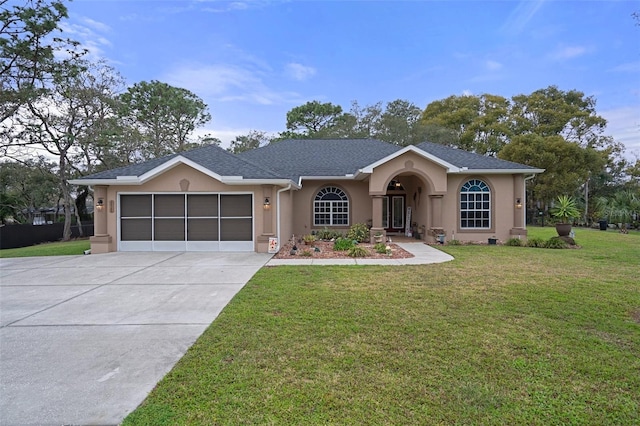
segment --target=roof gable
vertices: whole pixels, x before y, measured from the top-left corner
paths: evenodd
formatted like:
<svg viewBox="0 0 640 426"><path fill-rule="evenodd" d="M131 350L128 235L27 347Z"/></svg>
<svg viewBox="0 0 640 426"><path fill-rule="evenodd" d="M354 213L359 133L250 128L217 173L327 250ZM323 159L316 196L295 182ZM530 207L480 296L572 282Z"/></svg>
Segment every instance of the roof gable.
<svg viewBox="0 0 640 426"><path fill-rule="evenodd" d="M420 156L429 160L445 168L449 172L456 172L460 171L458 167L430 153L420 149L413 145L409 145L361 169L361 173L372 173L373 169L406 153L409 152L413 152Z"/></svg>
<svg viewBox="0 0 640 426"><path fill-rule="evenodd" d="M105 180L112 184L141 184L167 171L180 164L184 164L197 170L219 181L234 182L245 180L266 180L280 179L275 173L255 163L239 157L215 145L209 145L196 149L151 160L141 163L109 170L90 175L75 181L79 183L90 184Z"/></svg>

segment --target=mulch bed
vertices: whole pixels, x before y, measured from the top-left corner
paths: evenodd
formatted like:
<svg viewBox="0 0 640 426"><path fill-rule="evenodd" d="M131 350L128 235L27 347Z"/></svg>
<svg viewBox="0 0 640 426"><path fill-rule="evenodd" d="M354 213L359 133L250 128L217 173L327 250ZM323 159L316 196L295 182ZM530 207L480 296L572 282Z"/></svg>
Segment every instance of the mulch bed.
<svg viewBox="0 0 640 426"><path fill-rule="evenodd" d="M282 246L279 252L273 257L276 259L316 258L321 259L354 259L348 255L346 251L333 251L333 242L329 241L316 241L312 246L301 243L296 244L298 250L294 256L290 254L293 244L290 242ZM364 259L394 259L411 258L415 256L395 244L389 243L391 250L391 255L378 253L373 248L374 244L368 243L361 243L357 245L366 249L369 254ZM306 252L310 253L310 255L302 254ZM319 252L314 249L318 248Z"/></svg>

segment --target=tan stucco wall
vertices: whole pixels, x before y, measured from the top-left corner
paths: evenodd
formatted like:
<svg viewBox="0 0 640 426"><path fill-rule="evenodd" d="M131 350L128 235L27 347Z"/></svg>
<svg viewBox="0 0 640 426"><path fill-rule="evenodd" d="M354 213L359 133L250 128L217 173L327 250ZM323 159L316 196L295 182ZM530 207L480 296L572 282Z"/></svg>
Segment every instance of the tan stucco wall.
<svg viewBox="0 0 640 426"><path fill-rule="evenodd" d="M369 187L371 194L383 195L386 191L387 185L396 175L413 175L420 176L428 187L424 189L431 194L439 193L444 194L447 190L447 178L446 169L439 165L412 152L407 152L375 168L370 180Z"/></svg>
<svg viewBox="0 0 640 426"><path fill-rule="evenodd" d="M302 189L293 193L292 225L292 232L298 238L303 235L311 233L312 230L322 230L323 226L313 227L313 201L318 191L325 186L334 186L340 188L346 193L349 198L350 206L350 216L349 221L350 225L357 223L367 223L371 218L372 202L369 194L367 182L357 181L315 181L311 180L302 182L303 186ZM349 226L343 227L330 227L343 232L349 229ZM288 234L288 239L292 236Z"/></svg>
<svg viewBox="0 0 640 426"><path fill-rule="evenodd" d="M183 193L212 192L241 192L254 194L254 237L256 250L266 251L266 245L258 247L258 242L263 234L265 229L263 203L264 199L265 187L258 185L226 185L186 165L178 165L142 185L120 186L112 186L106 187L105 209L107 228L107 234L110 238L109 243L92 244L92 252L117 251L117 230L118 194L123 193L148 192L170 192ZM275 234L276 224L276 215L271 212L271 231ZM268 193L272 193L272 205L275 204L275 189L267 189ZM184 190L186 182L188 180L188 190ZM99 219L95 218L94 223L98 223ZM108 250L103 249L106 245Z"/></svg>
<svg viewBox="0 0 640 426"><path fill-rule="evenodd" d="M462 241L471 241L486 242L489 237L495 237L503 241L511 237L511 231L516 225L514 218L517 213L515 205L516 193L513 182L519 182L519 179L514 179L513 175L449 175L449 193L443 197L443 226L448 241L455 233L455 238ZM491 188L492 227L488 230L462 230L459 226L459 215L458 194L462 185L469 179L480 179L486 182Z"/></svg>
<svg viewBox="0 0 640 426"><path fill-rule="evenodd" d="M281 246L287 243L290 239L294 232L293 229L293 196L297 191L292 190L280 192L280 203L279 207L281 211L280 224L280 237L279 245Z"/></svg>

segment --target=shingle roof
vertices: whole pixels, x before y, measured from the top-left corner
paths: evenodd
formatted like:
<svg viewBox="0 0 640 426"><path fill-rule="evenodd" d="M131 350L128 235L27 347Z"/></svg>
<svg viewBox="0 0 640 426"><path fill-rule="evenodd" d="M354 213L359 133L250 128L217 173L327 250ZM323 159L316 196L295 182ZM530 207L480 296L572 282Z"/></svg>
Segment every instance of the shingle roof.
<svg viewBox="0 0 640 426"><path fill-rule="evenodd" d="M297 183L301 176L325 176L329 177L350 175L402 149L396 145L372 139L319 139L309 140L285 140L239 154L233 154L215 145L210 145L177 154L173 154L142 163L101 172L84 177L78 180L115 179L119 176L140 176L178 156L184 157L221 176L241 176L245 179L289 179ZM424 142L415 147L460 168L466 167L470 170L536 170L533 167L476 154L445 146L428 142Z"/></svg>
<svg viewBox="0 0 640 426"><path fill-rule="evenodd" d="M490 157L442 145L429 142L424 142L415 146L418 148L460 168L466 167L470 170L505 170L514 169L523 170L528 169L535 170L536 168L530 166L499 159L494 157Z"/></svg>
<svg viewBox="0 0 640 426"><path fill-rule="evenodd" d="M140 176L160 166L166 162L176 157L181 156L190 160L221 176L241 176L246 179L276 179L280 177L271 171L247 159L242 158L214 145L209 145L188 151L169 155L151 160L141 163L105 171L86 176L79 180L100 179L114 179L120 176Z"/></svg>
<svg viewBox="0 0 640 426"><path fill-rule="evenodd" d="M401 149L401 147L377 140L369 139L344 139L308 140L302 139L300 140L285 140L270 144L266 146L239 154L241 158L248 159L271 169L277 174L297 182L300 176L343 176L356 173L360 169L385 157Z"/></svg>

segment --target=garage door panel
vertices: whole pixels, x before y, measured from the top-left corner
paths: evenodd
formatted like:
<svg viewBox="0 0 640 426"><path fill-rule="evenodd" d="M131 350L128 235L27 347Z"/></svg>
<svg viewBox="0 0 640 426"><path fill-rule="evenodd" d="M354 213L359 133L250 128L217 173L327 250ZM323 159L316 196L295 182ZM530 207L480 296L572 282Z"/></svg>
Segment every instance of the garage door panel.
<svg viewBox="0 0 640 426"><path fill-rule="evenodd" d="M220 217L252 217L252 197L250 194L244 195L238 195L222 194L220 197Z"/></svg>
<svg viewBox="0 0 640 426"><path fill-rule="evenodd" d="M218 219L197 219L188 219L188 230L187 241L218 241Z"/></svg>
<svg viewBox="0 0 640 426"><path fill-rule="evenodd" d="M121 241L147 241L151 240L152 232L152 222L150 218L142 218L138 219L134 218L121 219Z"/></svg>
<svg viewBox="0 0 640 426"><path fill-rule="evenodd" d="M152 214L152 195L128 195L121 197L120 210L121 217L150 217Z"/></svg>
<svg viewBox="0 0 640 426"><path fill-rule="evenodd" d="M218 217L218 194L206 194L204 195L187 195L187 208L189 217Z"/></svg>
<svg viewBox="0 0 640 426"><path fill-rule="evenodd" d="M185 200L183 194L175 195L158 194L154 196L154 216L159 217L185 217Z"/></svg>
<svg viewBox="0 0 640 426"><path fill-rule="evenodd" d="M220 230L220 241L252 241L252 218L247 219L243 218L241 219L221 219Z"/></svg>
<svg viewBox="0 0 640 426"><path fill-rule="evenodd" d="M154 241L185 241L185 224L184 219L154 219Z"/></svg>

